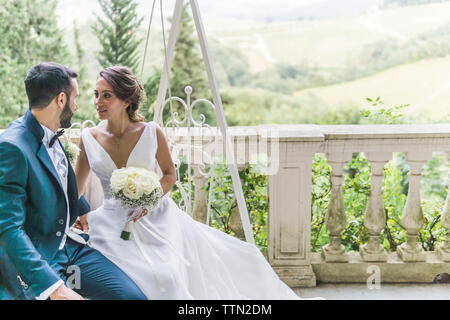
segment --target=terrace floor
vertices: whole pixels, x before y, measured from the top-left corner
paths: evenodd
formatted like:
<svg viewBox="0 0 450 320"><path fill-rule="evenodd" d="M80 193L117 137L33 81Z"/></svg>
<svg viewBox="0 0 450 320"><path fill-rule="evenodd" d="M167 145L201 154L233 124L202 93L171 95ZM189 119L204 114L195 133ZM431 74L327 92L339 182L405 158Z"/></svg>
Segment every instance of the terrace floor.
<svg viewBox="0 0 450 320"><path fill-rule="evenodd" d="M368 289L366 284L340 284L318 283L316 288L299 288L294 290L298 295L304 298L321 297L331 300L450 300L450 284L381 284L379 289Z"/></svg>

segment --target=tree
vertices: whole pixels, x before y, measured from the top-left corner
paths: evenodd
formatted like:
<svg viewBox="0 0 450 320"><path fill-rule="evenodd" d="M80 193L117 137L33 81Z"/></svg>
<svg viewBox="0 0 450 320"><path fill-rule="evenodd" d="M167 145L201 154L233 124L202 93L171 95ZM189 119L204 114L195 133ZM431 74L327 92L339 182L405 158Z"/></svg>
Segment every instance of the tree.
<svg viewBox="0 0 450 320"><path fill-rule="evenodd" d="M184 88L187 84L194 88L193 96L204 97L207 95L207 83L205 75L204 63L199 51L198 40L195 33L195 29L193 19L188 11L189 3L186 3L183 8L181 18L179 35L177 40L173 63L173 70L174 76L178 81L174 94L178 96L185 96Z"/></svg>
<svg viewBox="0 0 450 320"><path fill-rule="evenodd" d="M180 24L180 29L176 44L171 71L170 81L170 85L172 96L186 97L184 90L187 85L191 86L193 90L191 101L197 98L209 98L209 94L203 60L198 47L198 41L195 32L193 20L188 11L189 3L186 3L183 8ZM147 105L150 109L152 105L155 101L159 86L161 75L161 69L154 68L154 73L146 82L144 86L147 98ZM214 119L212 110L201 104L194 112L194 115L203 114L210 118ZM174 104L174 109L184 116L184 112L178 104ZM167 120L169 108L165 108L163 118ZM147 116L154 114L150 110ZM208 121L208 123L216 123L213 121Z"/></svg>
<svg viewBox="0 0 450 320"><path fill-rule="evenodd" d="M45 61L52 61L64 64L70 61L70 56L63 39L63 33L58 29L55 9L57 4L57 0L0 0L0 97L0 126L4 127L14 119L25 113L28 107L28 103L23 82L27 71L32 65Z"/></svg>
<svg viewBox="0 0 450 320"><path fill-rule="evenodd" d="M102 67L107 67L115 65L122 65L131 68L135 73L137 72L140 58L139 57L138 47L141 43L143 39L137 37L136 32L142 22L143 18L137 18L137 4L135 0L98 0L102 10L106 18L102 18L97 15L98 22L92 28L96 35L101 45L102 49L99 53L98 57L98 61Z"/></svg>
<svg viewBox="0 0 450 320"><path fill-rule="evenodd" d="M76 59L75 62L76 68L78 75L78 86L80 95L77 100L79 106L81 106L78 111L74 115L74 121L82 121L88 119L92 120L96 118L96 114L95 109L93 106L93 89L94 85L88 78L88 69L84 61L85 59L85 52L81 45L79 37L80 32L77 21L75 22L74 29L74 39Z"/></svg>

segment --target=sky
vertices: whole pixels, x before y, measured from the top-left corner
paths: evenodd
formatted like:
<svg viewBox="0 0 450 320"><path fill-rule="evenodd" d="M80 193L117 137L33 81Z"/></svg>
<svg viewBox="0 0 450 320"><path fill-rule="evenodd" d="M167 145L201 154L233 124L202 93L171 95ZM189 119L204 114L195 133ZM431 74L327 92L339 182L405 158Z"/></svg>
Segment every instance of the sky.
<svg viewBox="0 0 450 320"><path fill-rule="evenodd" d="M211 18L215 17L248 20L268 20L272 21L283 20L295 20L302 17L326 18L331 17L353 15L376 8L383 3L383 0L226 0L197 0L203 17ZM97 1L93 0L59 0L57 10L61 26L66 26L76 20L82 23L94 18L94 13L101 13L100 7ZM153 0L138 0L139 6L140 14L149 16ZM163 0L163 8L165 16L171 16L174 7L175 0ZM159 0L157 0L156 12L159 12Z"/></svg>

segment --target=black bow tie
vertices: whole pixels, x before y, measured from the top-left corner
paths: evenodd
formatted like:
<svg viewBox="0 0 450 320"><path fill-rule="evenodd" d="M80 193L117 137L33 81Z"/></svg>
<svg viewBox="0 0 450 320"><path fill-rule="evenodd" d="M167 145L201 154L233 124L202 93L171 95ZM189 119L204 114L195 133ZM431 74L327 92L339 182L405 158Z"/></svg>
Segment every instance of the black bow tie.
<svg viewBox="0 0 450 320"><path fill-rule="evenodd" d="M64 134L64 129L60 129L62 130L57 131L55 135L52 138L49 143L49 147L52 148L53 145L59 137L63 134Z"/></svg>

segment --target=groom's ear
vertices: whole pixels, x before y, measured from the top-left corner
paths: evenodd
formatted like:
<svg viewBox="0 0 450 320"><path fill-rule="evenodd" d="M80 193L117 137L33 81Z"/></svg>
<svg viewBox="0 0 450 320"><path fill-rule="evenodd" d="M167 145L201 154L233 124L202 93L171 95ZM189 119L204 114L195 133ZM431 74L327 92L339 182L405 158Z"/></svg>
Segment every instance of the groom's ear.
<svg viewBox="0 0 450 320"><path fill-rule="evenodd" d="M58 107L61 107L59 108L63 109L67 101L67 94L65 92L61 92L56 96L55 101Z"/></svg>

